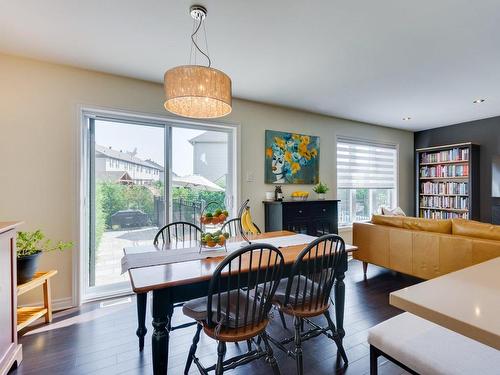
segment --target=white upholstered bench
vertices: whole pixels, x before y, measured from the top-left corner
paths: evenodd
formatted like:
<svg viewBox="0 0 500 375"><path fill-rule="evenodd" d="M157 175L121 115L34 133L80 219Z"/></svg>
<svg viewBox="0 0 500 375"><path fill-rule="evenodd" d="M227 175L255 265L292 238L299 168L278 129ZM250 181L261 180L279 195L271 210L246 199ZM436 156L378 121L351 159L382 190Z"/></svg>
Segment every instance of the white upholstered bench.
<svg viewBox="0 0 500 375"><path fill-rule="evenodd" d="M407 371L413 374L431 375L438 374L468 375L475 374L488 375L500 374L500 351L409 313L404 313L379 324L369 330L368 339L370 346L370 375L376 375L378 371L377 362L378 357L382 356L395 363Z"/></svg>

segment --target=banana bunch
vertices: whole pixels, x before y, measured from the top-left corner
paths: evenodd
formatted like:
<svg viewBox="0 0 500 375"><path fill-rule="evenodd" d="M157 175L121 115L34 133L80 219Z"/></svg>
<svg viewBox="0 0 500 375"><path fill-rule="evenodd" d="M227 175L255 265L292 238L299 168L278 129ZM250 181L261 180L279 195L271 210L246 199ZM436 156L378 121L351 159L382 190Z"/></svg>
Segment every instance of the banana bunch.
<svg viewBox="0 0 500 375"><path fill-rule="evenodd" d="M249 207L246 207L242 214L241 219L241 224L244 231L244 232L254 234L258 234L258 231L253 222L250 212Z"/></svg>

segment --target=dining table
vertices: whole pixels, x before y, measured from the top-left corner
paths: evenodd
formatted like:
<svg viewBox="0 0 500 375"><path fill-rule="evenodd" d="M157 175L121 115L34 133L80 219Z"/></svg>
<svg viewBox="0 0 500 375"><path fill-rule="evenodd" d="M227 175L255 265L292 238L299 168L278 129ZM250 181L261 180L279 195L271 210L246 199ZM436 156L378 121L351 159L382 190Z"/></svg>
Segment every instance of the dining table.
<svg viewBox="0 0 500 375"><path fill-rule="evenodd" d="M493 259L396 291L390 294L390 304L404 310L489 346L500 350L500 256Z"/></svg>
<svg viewBox="0 0 500 375"><path fill-rule="evenodd" d="M228 253L224 250L206 252L211 256L200 258L196 254L200 248L199 243L183 243L175 242L159 246L151 245L130 247L124 248L124 259L135 257L139 260L135 265L124 262L123 266L128 272L132 288L137 297L137 305L138 327L136 333L139 338L139 349L143 349L145 336L147 332L145 321L147 307L148 293L152 293L152 355L153 371L155 375L166 374L168 369L168 355L171 318L173 313L174 305L193 299L207 296L209 282L215 269ZM283 255L285 264L283 278L290 274L292 266L298 255L307 245L312 240L307 240L305 235L303 241L299 239L294 242L304 242L287 246L287 238L296 239L297 234L289 231L277 231L248 236L248 240L261 243L268 242L279 248ZM345 337L344 322L345 288L344 280L348 265L348 254L358 249L351 245L346 245L346 250L340 258L336 272L333 295L337 330L341 340ZM170 254L180 254L181 249L185 249L186 256L173 255L173 260L165 264L153 264L155 257L161 262L162 256ZM227 243L228 248L242 245L242 238L228 238ZM252 268L245 272L258 272ZM147 261L141 264L141 260Z"/></svg>

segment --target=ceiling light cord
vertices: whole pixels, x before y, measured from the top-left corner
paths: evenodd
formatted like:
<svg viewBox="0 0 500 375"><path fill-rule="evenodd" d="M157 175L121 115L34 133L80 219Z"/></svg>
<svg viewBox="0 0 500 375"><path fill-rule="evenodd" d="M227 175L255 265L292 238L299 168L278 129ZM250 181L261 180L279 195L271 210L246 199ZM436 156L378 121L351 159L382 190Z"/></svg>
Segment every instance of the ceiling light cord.
<svg viewBox="0 0 500 375"><path fill-rule="evenodd" d="M206 24L207 23L203 22L203 29L205 44L205 49L208 56L210 55L209 51L207 35L206 28ZM211 61L210 62L211 64Z"/></svg>
<svg viewBox="0 0 500 375"><path fill-rule="evenodd" d="M189 61L189 65L191 65L193 60L193 53L196 55L195 51L193 51L193 43L191 43L190 46ZM192 32L193 34L196 28L196 20L193 20Z"/></svg>
<svg viewBox="0 0 500 375"><path fill-rule="evenodd" d="M208 67L211 67L211 60L208 54L204 52L203 51L198 45L196 42L195 37L199 30L203 22L203 19L200 19L195 31L191 34L191 39L193 44L198 51L207 58L208 62Z"/></svg>

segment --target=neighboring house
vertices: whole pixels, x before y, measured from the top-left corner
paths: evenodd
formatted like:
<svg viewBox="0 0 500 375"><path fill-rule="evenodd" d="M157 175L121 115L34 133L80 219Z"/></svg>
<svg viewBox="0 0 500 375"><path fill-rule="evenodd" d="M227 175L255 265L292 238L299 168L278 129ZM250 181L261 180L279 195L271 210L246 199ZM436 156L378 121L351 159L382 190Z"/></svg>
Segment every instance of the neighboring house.
<svg viewBox="0 0 500 375"><path fill-rule="evenodd" d="M117 183L125 185L130 185L135 184L133 180L127 172L121 171L96 171L96 179L99 181L106 182Z"/></svg>
<svg viewBox="0 0 500 375"><path fill-rule="evenodd" d="M136 157L136 151L128 152L118 151L108 147L97 145L95 147L95 169L97 179L103 181L110 181L124 183L124 177L127 183L132 183L138 185L150 185L155 182L163 179L164 167L151 160L144 160Z"/></svg>
<svg viewBox="0 0 500 375"><path fill-rule="evenodd" d="M159 164L150 159L146 159L145 162L149 164L152 168L157 169L159 172L159 179L160 181L164 181L164 176L165 172L163 166L162 166Z"/></svg>
<svg viewBox="0 0 500 375"><path fill-rule="evenodd" d="M225 186L228 169L228 153L227 149L228 137L227 133L207 131L189 140L189 141L193 146L193 174L202 176L219 185Z"/></svg>

